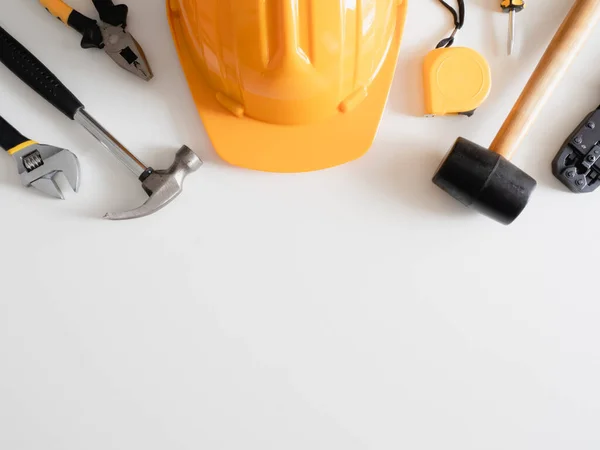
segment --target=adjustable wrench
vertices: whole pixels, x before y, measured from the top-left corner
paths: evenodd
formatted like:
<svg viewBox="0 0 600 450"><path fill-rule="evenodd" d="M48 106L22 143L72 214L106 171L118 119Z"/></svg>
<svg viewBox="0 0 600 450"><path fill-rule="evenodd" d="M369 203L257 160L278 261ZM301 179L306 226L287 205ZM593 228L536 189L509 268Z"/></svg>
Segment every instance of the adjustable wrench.
<svg viewBox="0 0 600 450"><path fill-rule="evenodd" d="M78 159L73 153L68 150L48 145L40 144L25 137L5 120L0 115L0 148L4 149L15 160L22 184L27 187L33 187L53 197L64 199L64 195L57 182L57 177L62 173L66 178L73 190L77 193L80 183L80 167Z"/></svg>

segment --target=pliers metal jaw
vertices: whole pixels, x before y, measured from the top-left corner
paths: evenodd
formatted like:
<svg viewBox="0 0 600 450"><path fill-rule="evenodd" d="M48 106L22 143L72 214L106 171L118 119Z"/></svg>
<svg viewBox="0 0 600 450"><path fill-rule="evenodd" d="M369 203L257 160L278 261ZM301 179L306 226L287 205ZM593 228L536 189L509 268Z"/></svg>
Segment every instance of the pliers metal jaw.
<svg viewBox="0 0 600 450"><path fill-rule="evenodd" d="M130 33L126 32L124 28L117 26L107 25L100 26L104 40L104 50L120 67L130 72L146 81L150 81L153 77L153 74L141 47Z"/></svg>
<svg viewBox="0 0 600 450"><path fill-rule="evenodd" d="M81 47L86 49L91 48L103 49L120 67L148 82L153 78L153 74L143 49L127 30L127 23L128 9L126 5L115 5L112 0L92 0L100 16L101 24L75 10L61 0L39 0L42 5L53 15L82 35Z"/></svg>

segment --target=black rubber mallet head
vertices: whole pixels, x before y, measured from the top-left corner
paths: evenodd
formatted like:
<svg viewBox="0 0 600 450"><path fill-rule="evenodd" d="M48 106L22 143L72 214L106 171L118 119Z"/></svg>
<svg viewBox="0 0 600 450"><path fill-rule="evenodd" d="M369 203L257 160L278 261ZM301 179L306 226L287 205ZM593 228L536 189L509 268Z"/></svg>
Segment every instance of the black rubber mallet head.
<svg viewBox="0 0 600 450"><path fill-rule="evenodd" d="M518 217L525 207L536 186L536 181L527 174L500 155L463 138L459 138L441 165L433 179L435 184L466 206L471 207L503 224L509 225Z"/></svg>
<svg viewBox="0 0 600 450"><path fill-rule="evenodd" d="M581 49L600 18L600 0L577 0L555 35L530 79L492 144L489 150L462 138L458 139L441 164L433 178L434 183L464 205L471 207L503 224L510 224L521 214L536 186L535 180L510 162L512 156L524 138L556 86L564 76L568 68Z"/></svg>

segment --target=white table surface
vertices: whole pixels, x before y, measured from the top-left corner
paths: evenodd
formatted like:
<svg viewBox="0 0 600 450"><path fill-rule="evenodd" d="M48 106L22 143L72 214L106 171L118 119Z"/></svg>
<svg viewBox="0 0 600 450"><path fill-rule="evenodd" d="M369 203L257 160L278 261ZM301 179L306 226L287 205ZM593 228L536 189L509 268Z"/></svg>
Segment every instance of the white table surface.
<svg viewBox="0 0 600 450"><path fill-rule="evenodd" d="M157 76L149 85L136 80L99 52L80 50L77 35L56 22L33 0L0 0L0 24L41 58L83 100L89 111L146 162L156 167L167 166L181 143L194 147L206 165L187 181L183 195L163 212L142 220L113 223L100 219L106 211L130 209L145 200L136 180L84 131L47 105L7 70L0 66L0 113L33 138L75 150L82 162L83 180L80 193L56 202L21 187L10 157L0 163L0 274L0 448L8 450L377 449L444 450L597 450L600 446L600 320L595 233L600 216L600 193L575 197L551 175L550 162L568 134L600 101L599 47L590 41L546 107L513 161L538 180L538 188L526 212L510 227L502 226L455 203L429 181L439 162L458 135L488 146L573 1L534 1L518 18L517 54L510 60L505 55L507 17L498 12L497 0L468 0L467 23L456 42L482 51L493 66L494 86L489 99L472 118L422 118L421 59L451 28L450 17L434 0L412 0L396 78L380 132L372 150L360 160L328 171L298 175L265 174L231 167L220 161L207 140L179 66L161 0L130 0L130 29L145 48ZM92 15L91 1L70 1Z"/></svg>

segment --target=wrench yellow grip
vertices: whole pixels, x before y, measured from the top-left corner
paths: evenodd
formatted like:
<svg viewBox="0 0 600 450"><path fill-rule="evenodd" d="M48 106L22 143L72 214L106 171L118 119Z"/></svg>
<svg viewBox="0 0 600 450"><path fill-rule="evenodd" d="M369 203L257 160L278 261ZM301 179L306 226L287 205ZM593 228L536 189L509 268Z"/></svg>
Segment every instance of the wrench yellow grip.
<svg viewBox="0 0 600 450"><path fill-rule="evenodd" d="M37 142L32 140L28 140L6 151L9 155L13 155L18 152L23 150L33 145L35 145L39 143Z"/></svg>
<svg viewBox="0 0 600 450"><path fill-rule="evenodd" d="M65 25L68 25L68 21L70 16L74 9L61 0L39 0L42 5L54 16L61 20Z"/></svg>

